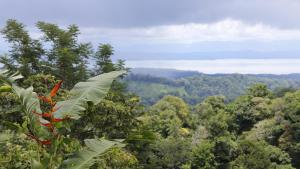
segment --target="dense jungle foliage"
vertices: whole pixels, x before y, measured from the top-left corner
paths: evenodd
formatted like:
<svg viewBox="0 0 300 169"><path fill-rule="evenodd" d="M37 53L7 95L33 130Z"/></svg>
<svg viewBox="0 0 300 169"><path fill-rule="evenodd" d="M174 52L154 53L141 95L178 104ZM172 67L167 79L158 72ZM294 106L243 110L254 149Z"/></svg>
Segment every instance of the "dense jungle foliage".
<svg viewBox="0 0 300 169"><path fill-rule="evenodd" d="M112 62L113 48L108 44L101 44L94 52L91 44L78 42L79 28L73 25L63 29L54 24L38 22L37 27L43 36L39 39L31 38L24 25L14 20L8 20L1 32L4 37L11 46L9 53L1 56L1 61L4 65L4 69L0 73L1 84L0 89L0 169L42 168L53 169L57 168L126 169L255 169L287 169L300 168L300 91L288 89L275 93L268 89L267 85L261 83L252 85L242 94L228 103L223 95L208 96L194 105L189 104L181 98L176 96L166 95L151 106L144 106L137 95L127 92L125 82L121 79L125 77L128 70L124 65L124 61ZM94 58L95 64L93 68L88 68L88 60ZM204 78L199 84L204 86L206 82ZM197 84L190 87L196 88Z"/></svg>
<svg viewBox="0 0 300 169"><path fill-rule="evenodd" d="M206 97L214 95L224 95L226 98L226 102L232 101L237 97L245 93L250 86L259 83L267 84L267 87L279 95L283 90L292 90L300 87L300 74L278 75L258 75L236 74L216 74L212 75L199 73L190 71L185 71L157 69L147 69L137 68L132 70L130 74L126 78L127 87L130 92L136 93L140 97L143 104L148 105L152 105L166 95L173 95L184 99L188 104L195 105L205 99Z"/></svg>

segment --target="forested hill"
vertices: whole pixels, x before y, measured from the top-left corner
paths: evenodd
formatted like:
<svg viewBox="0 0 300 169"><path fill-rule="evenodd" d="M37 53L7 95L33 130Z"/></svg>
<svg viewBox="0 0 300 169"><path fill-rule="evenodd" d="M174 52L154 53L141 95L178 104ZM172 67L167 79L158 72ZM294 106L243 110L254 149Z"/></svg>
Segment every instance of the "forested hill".
<svg viewBox="0 0 300 169"><path fill-rule="evenodd" d="M135 93L140 96L144 104L151 105L166 95L172 95L181 97L187 102L194 105L204 100L207 96L216 95L224 95L227 101L230 101L242 94L252 85L258 83L263 83L265 84L276 93L280 94L281 91L300 88L300 74L278 75L265 74L257 75L227 74L216 74L212 75L199 73L194 71L183 71L168 69L158 69L140 68L138 69L132 69L131 72L126 79L128 86L128 90Z"/></svg>
<svg viewBox="0 0 300 169"><path fill-rule="evenodd" d="M174 79L191 76L197 75L201 74L199 72L195 71L185 71L173 69L165 69L147 68L132 68L134 69L130 69L131 74L148 75L155 77L161 77Z"/></svg>

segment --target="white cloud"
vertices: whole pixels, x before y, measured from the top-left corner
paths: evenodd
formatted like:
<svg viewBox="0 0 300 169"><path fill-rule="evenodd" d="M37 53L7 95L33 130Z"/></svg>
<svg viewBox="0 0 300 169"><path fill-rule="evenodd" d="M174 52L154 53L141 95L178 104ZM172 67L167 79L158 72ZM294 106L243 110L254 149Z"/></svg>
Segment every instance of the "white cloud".
<svg viewBox="0 0 300 169"><path fill-rule="evenodd" d="M300 29L282 29L263 24L262 23L250 24L237 20L230 19L226 19L217 22L211 23L193 23L177 25L171 25L159 26L143 28L122 28L118 29L114 28L85 28L81 29L82 33L83 39L94 40L102 39L117 40L153 42L182 43L189 43L211 41L235 41L256 40L263 41L286 40L300 40Z"/></svg>

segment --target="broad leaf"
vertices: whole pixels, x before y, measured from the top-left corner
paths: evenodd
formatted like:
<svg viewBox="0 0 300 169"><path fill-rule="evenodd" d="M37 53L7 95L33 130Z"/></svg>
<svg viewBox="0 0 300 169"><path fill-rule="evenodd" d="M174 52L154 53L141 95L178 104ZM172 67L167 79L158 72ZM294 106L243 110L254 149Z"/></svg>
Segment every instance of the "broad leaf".
<svg viewBox="0 0 300 169"><path fill-rule="evenodd" d="M64 166L67 166L68 169L86 169L93 165L96 161L97 163L97 158L100 156L109 149L114 146L122 146L124 145L117 141L112 141L101 139L103 140L91 139L87 139L86 141L85 139L86 148L80 152L76 153L74 157L64 161Z"/></svg>
<svg viewBox="0 0 300 169"><path fill-rule="evenodd" d="M71 96L70 96L69 100L59 102L55 105L58 110L54 113L55 118L63 118L67 117L71 118L76 119L80 118L80 112L84 111L86 102L91 102L95 104L98 104L101 100L102 98L106 96L107 92L108 92L113 81L115 79L119 76L125 73L125 71L114 71L109 73L105 73L89 79L85 82L78 82L70 92Z"/></svg>
<svg viewBox="0 0 300 169"><path fill-rule="evenodd" d="M3 85L5 86L0 86L0 93L3 92L11 92L12 89L11 86L7 85Z"/></svg>
<svg viewBox="0 0 300 169"><path fill-rule="evenodd" d="M26 115L28 124L30 124L29 129L31 133L41 138L50 136L49 135L48 129L40 125L40 122L45 120L35 115L33 112L37 113L41 113L40 104L37 94L33 91L33 87L30 87L26 89L19 87L13 83L18 79L20 79L24 77L17 72L15 73L11 73L10 71L6 70L1 70L0 73L0 81L1 81L7 85L11 86L11 90L18 96L21 102L22 108L24 111Z"/></svg>
<svg viewBox="0 0 300 169"><path fill-rule="evenodd" d="M5 83L10 85L14 83L17 80L23 78L23 76L18 72L13 73L8 70L4 69L5 70L0 70L0 81L1 81Z"/></svg>
<svg viewBox="0 0 300 169"><path fill-rule="evenodd" d="M38 136L41 138L45 137L44 138L48 137L50 133L48 132L47 128L44 127L40 125L40 121L41 122L45 123L45 120L38 116L33 113L33 112L41 114L42 110L41 112L40 103L37 94L34 92L32 87L30 87L26 89L19 87L13 84L12 87L13 90L17 95L20 98L21 104L23 107L24 111L26 115L29 119L30 128L31 132L37 136Z"/></svg>

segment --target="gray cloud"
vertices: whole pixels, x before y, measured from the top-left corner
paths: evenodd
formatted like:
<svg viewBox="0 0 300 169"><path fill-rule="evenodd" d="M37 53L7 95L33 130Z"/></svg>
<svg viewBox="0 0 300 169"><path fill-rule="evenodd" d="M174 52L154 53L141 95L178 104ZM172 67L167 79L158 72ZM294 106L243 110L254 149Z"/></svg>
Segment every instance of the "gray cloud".
<svg viewBox="0 0 300 169"><path fill-rule="evenodd" d="M7 19L16 19L28 26L28 30L34 38L38 38L40 34L34 26L37 21L44 21L58 24L62 26L73 24L79 25L82 34L79 38L80 41L91 41L95 46L99 43L111 43L116 49L116 58L137 60L162 58L167 59L185 58L189 59L206 58L260 58L267 57L284 58L288 57L299 58L300 54L298 46L300 39L300 0L0 0L0 29ZM9 44L0 36L0 54L9 50Z"/></svg>
<svg viewBox="0 0 300 169"><path fill-rule="evenodd" d="M0 26L4 24L5 20L11 18L15 18L28 25L33 25L36 21L41 20L65 25L74 23L80 26L91 27L141 27L163 25L173 24L200 23L214 22L226 18L230 18L252 23L260 22L266 24L286 28L300 28L300 0L25 0L0 0Z"/></svg>

